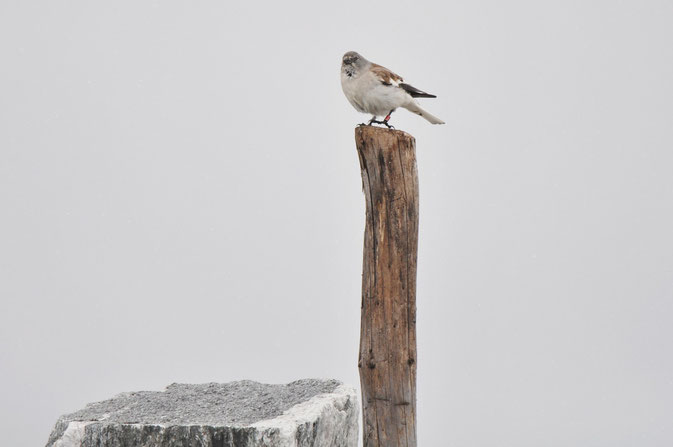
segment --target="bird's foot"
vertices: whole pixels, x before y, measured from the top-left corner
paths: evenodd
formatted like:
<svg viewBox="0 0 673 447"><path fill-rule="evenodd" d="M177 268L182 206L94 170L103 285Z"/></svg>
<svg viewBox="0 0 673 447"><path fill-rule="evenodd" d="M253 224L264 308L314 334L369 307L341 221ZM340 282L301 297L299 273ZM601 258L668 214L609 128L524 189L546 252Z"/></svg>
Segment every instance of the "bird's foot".
<svg viewBox="0 0 673 447"><path fill-rule="evenodd" d="M369 121L367 125L371 126L373 124L380 124L384 125L388 128L390 129L394 129L394 127L389 124L387 120L381 121L375 120L373 119Z"/></svg>

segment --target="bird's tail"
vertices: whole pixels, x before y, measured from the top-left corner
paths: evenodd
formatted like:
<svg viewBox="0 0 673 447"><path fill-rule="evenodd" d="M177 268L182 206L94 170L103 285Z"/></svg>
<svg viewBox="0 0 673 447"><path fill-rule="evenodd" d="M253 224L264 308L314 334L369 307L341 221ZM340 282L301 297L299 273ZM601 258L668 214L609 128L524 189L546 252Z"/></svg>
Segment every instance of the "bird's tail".
<svg viewBox="0 0 673 447"><path fill-rule="evenodd" d="M423 109L414 101L411 101L406 104L403 107L412 112L419 115L424 118L428 121L433 124L446 124L442 120L436 117Z"/></svg>

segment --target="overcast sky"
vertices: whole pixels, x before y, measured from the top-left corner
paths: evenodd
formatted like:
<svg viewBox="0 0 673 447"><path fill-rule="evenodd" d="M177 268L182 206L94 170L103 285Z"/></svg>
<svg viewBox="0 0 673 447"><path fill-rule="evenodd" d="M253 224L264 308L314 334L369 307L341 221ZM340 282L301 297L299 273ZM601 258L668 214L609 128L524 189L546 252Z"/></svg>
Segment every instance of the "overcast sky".
<svg viewBox="0 0 673 447"><path fill-rule="evenodd" d="M242 378L282 384L303 377L332 377L359 386L357 367L364 203L352 128L364 120L344 99L338 78L342 53L352 49L402 75L410 84L439 96L421 104L448 124L437 127L404 110L394 113L391 124L416 136L420 187L420 239L418 269L418 445L468 447L673 446L673 82L673 4L669 1L258 2L86 1L1 1L0 6L0 425L4 446L42 446L58 416L123 391L158 390L173 382L225 382Z"/></svg>

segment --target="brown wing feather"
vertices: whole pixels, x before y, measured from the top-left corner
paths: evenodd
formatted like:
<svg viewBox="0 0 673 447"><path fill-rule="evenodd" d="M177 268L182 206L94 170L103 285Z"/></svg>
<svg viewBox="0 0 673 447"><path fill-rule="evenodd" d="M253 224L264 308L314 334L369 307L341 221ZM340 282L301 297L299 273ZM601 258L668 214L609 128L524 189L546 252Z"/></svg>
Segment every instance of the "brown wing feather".
<svg viewBox="0 0 673 447"><path fill-rule="evenodd" d="M402 77L401 77L384 67L373 63L371 66L371 71L376 74L379 79L383 84L388 85L392 85L393 82L398 83L403 81Z"/></svg>

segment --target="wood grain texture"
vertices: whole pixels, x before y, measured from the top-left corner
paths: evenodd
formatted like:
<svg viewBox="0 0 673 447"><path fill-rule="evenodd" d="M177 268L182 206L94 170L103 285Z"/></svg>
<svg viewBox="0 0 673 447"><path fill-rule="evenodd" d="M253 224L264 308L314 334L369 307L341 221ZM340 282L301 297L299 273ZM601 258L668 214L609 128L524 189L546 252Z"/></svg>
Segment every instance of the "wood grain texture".
<svg viewBox="0 0 673 447"><path fill-rule="evenodd" d="M416 447L416 274L418 235L418 182L415 152L415 139L405 132L368 126L359 126L355 131L356 146L358 151L366 203L366 221L364 241L360 352L358 364L362 391L364 447Z"/></svg>

